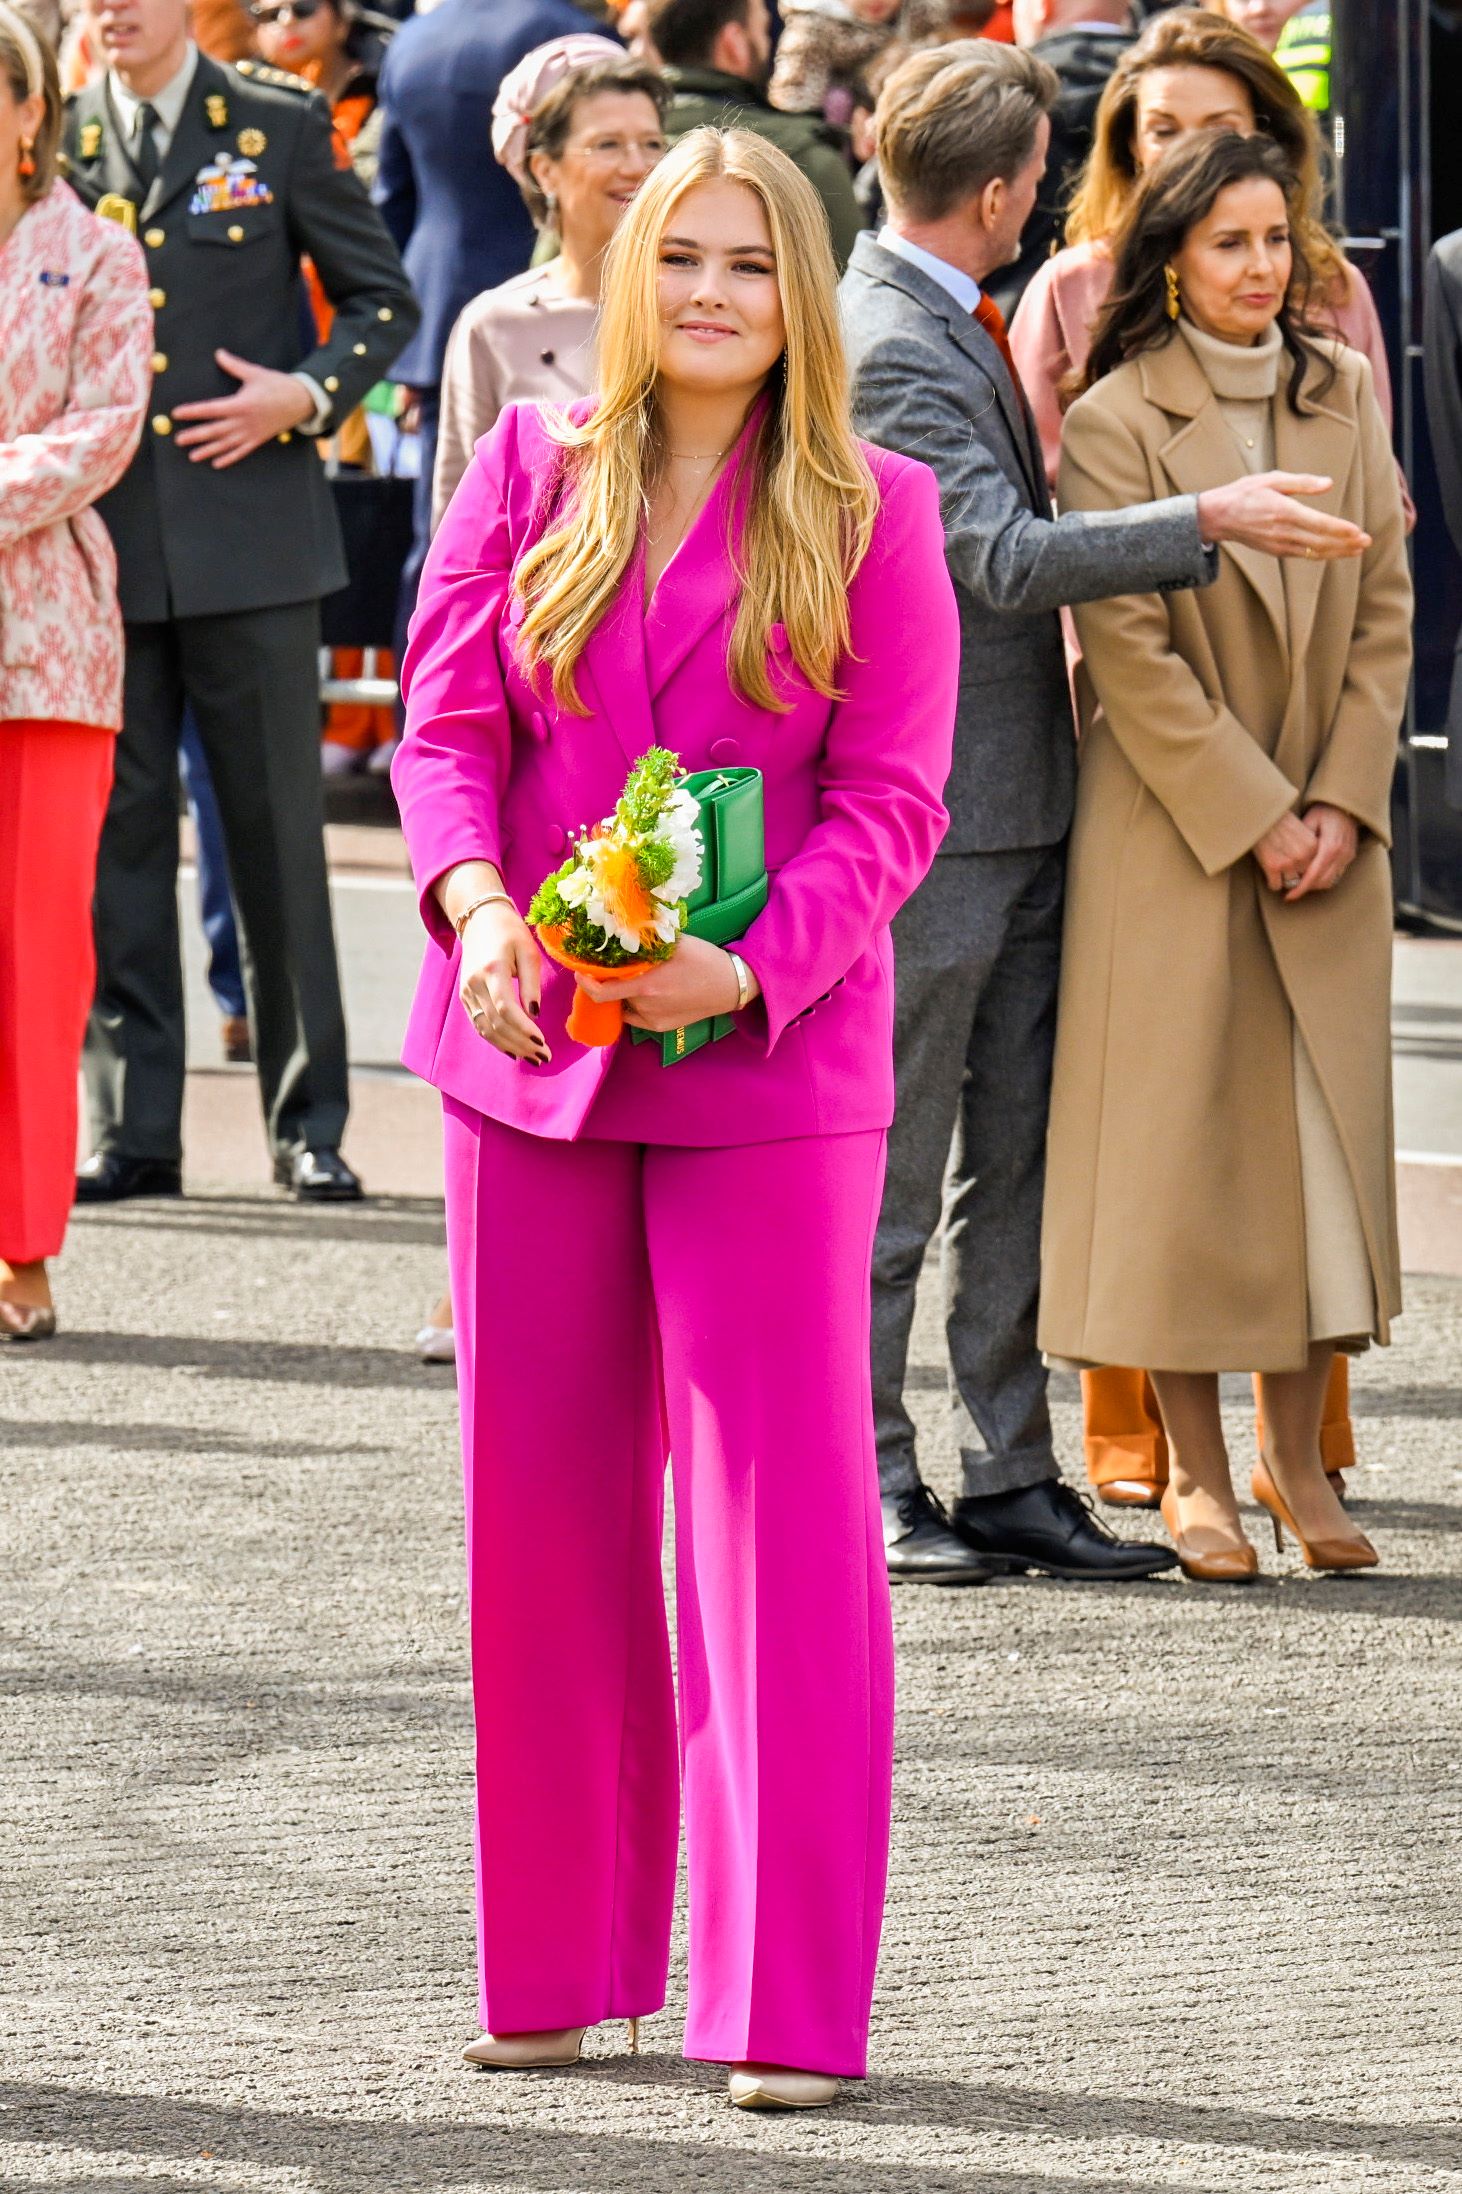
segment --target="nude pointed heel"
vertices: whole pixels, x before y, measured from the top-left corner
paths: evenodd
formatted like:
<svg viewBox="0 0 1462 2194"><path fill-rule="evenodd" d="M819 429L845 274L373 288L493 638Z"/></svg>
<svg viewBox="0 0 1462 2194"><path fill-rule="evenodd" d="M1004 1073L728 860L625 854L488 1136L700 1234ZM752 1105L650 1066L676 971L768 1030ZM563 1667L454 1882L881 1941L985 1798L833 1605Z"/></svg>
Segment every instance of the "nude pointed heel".
<svg viewBox="0 0 1462 2194"><path fill-rule="evenodd" d="M637 2056L640 2052L640 2017L636 2015L630 2017L628 2021L628 2053Z"/></svg>
<svg viewBox="0 0 1462 2194"><path fill-rule="evenodd" d="M486 2032L463 2051L463 2061L469 2065L489 2069L524 2070L568 2067L579 2061L586 2027L496 2036Z"/></svg>
<svg viewBox="0 0 1462 2194"><path fill-rule="evenodd" d="M1170 1485L1164 1488L1160 1504L1161 1517L1170 1535L1184 1575L1195 1582L1250 1582L1258 1575L1258 1556L1252 1544L1243 1537L1233 1546L1199 1550L1184 1539L1178 1525L1176 1497Z"/></svg>
<svg viewBox="0 0 1462 2194"><path fill-rule="evenodd" d="M800 2109L826 2107L837 2099L840 2083L835 2077L775 2066L747 2064L731 2068L729 2076L729 2100L737 2107L752 2109Z"/></svg>
<svg viewBox="0 0 1462 2194"><path fill-rule="evenodd" d="M1358 1530L1351 1536L1305 1541L1274 1481L1267 1462L1261 1460L1255 1467L1251 1479L1253 1497L1269 1516L1273 1526L1277 1551L1282 1549L1285 1529L1295 1539L1307 1568L1315 1571L1343 1573L1379 1565L1379 1554L1366 1536Z"/></svg>

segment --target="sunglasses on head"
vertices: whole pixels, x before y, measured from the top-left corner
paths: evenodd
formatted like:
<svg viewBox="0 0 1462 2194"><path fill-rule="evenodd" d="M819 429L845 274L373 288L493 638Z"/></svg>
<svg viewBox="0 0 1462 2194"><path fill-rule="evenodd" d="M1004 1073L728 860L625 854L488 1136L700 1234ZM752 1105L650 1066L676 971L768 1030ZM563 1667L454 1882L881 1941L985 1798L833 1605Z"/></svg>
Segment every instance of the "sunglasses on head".
<svg viewBox="0 0 1462 2194"><path fill-rule="evenodd" d="M251 18L259 27L276 27L288 21L306 21L317 15L326 0L281 0L281 4L273 5L264 0L264 4L253 4L249 10Z"/></svg>

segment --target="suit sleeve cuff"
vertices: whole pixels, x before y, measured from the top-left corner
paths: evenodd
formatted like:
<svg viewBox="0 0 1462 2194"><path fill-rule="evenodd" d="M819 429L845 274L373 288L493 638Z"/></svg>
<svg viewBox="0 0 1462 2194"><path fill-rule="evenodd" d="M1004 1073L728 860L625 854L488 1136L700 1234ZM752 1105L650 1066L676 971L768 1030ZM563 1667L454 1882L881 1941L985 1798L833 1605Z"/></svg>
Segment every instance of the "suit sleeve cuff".
<svg viewBox="0 0 1462 2194"><path fill-rule="evenodd" d="M293 377L303 385L311 397L315 408L311 417L301 423L298 431L308 436L318 436L324 432L330 423L332 411L331 400L312 375L304 371L296 371Z"/></svg>

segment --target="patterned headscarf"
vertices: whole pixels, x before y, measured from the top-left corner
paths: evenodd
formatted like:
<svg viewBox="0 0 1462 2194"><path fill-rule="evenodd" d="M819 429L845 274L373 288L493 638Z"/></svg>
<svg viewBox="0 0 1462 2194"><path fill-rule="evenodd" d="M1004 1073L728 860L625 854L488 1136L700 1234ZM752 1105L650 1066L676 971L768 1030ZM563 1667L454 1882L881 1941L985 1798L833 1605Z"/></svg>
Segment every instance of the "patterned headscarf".
<svg viewBox="0 0 1462 2194"><path fill-rule="evenodd" d="M624 48L612 40L590 33L572 33L534 47L502 80L493 108L491 133L494 154L521 188L527 177L527 140L532 116L545 97L564 77L599 63L625 59Z"/></svg>

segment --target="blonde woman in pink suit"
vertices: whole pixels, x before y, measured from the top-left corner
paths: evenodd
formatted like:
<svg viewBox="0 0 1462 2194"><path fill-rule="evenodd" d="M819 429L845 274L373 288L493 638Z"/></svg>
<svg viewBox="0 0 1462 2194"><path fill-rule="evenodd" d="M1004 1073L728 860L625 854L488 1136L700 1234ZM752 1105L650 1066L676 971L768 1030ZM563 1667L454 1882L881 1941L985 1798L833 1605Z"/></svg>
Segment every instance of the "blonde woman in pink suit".
<svg viewBox="0 0 1462 2194"><path fill-rule="evenodd" d="M650 2014L664 2004L682 1773L689 1877L689 2057L730 2064L734 2102L797 2107L833 2101L839 2076L862 2077L886 1875L892 1738L891 1632L874 1463L869 1361L869 1265L892 1105L890 917L926 873L945 825L958 636L933 475L852 437L834 304L835 272L820 202L790 162L763 138L701 129L687 136L642 185L611 250L601 335L601 394L563 418L510 406L478 450L432 545L406 663L407 731L393 773L430 942L404 1056L444 1093L451 1291L458 1311L477 1750L481 2065L567 2064L594 2023ZM657 1044L582 1050L564 1031L575 978L544 961L520 913L577 828L610 811L633 761L659 741L691 769L741 763L764 773L770 902L733 953L689 937L628 991L627 1021L655 1032L733 1011L733 1034L666 1071ZM679 1736L659 1567L666 1454L675 1470Z"/></svg>
<svg viewBox="0 0 1462 2194"><path fill-rule="evenodd" d="M47 1264L61 1250L75 1182L77 1069L94 979L91 906L98 840L109 791L121 704L122 638L110 538L90 506L123 473L139 438L150 379L152 320L141 250L121 228L96 220L55 172L62 102L54 58L26 19L0 0L0 534L0 1342L40 1341L57 1330Z"/></svg>

